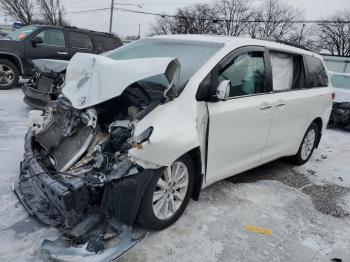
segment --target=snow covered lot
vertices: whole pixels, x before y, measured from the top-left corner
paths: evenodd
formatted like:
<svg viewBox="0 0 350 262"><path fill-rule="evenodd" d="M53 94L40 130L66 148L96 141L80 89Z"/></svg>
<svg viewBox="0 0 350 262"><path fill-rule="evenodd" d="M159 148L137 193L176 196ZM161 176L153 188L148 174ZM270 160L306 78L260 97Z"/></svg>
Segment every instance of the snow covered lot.
<svg viewBox="0 0 350 262"><path fill-rule="evenodd" d="M264 166L215 184L204 190L198 202L192 201L183 216L176 224L164 231L151 233L144 241L124 256L118 261L270 261L333 261L350 261L350 133L339 130L327 130L323 137L320 147L306 165L295 168L282 161L276 161ZM39 252L41 241L45 238L55 239L58 234L57 230L41 225L28 215L9 187L19 172L19 163L22 158L23 148L23 137L26 131L26 120L30 108L22 102L23 95L20 89L0 92L0 157L1 161L0 182L0 261L42 261L46 259ZM246 225L262 227L272 230L272 235L259 234L245 230Z"/></svg>

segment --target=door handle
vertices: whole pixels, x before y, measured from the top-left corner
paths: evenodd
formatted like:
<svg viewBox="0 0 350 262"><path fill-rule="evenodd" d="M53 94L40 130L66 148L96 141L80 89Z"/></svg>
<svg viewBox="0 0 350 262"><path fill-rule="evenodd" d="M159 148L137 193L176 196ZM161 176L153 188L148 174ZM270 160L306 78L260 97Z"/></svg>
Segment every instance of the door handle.
<svg viewBox="0 0 350 262"><path fill-rule="evenodd" d="M57 54L62 55L68 55L68 52L62 51L58 51Z"/></svg>
<svg viewBox="0 0 350 262"><path fill-rule="evenodd" d="M268 103L264 103L260 106L260 110L267 110L272 108L272 105L266 104Z"/></svg>
<svg viewBox="0 0 350 262"><path fill-rule="evenodd" d="M280 103L276 104L276 107L281 107L287 105L284 103Z"/></svg>
<svg viewBox="0 0 350 262"><path fill-rule="evenodd" d="M286 105L284 101L285 100L281 100L277 101L277 102L275 106L278 107L282 107Z"/></svg>

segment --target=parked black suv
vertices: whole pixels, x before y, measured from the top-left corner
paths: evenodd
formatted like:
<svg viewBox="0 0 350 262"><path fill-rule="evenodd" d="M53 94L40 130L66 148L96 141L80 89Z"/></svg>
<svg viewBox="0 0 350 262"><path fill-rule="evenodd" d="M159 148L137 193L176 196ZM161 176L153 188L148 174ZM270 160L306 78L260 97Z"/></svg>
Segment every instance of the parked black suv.
<svg viewBox="0 0 350 262"><path fill-rule="evenodd" d="M26 77L31 76L33 67L29 60L38 59L48 59L69 60L76 52L93 53L97 54L114 49L122 45L119 38L110 34L81 29L74 27L64 27L37 25L29 25L10 33L0 40L0 89L6 89L14 87L18 84L19 76Z"/></svg>

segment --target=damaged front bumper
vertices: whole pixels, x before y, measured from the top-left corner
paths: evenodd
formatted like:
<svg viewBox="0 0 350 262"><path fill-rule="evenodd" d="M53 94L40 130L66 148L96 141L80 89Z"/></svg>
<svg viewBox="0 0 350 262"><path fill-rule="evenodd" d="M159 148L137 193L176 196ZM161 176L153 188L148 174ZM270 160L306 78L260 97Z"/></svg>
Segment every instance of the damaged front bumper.
<svg viewBox="0 0 350 262"><path fill-rule="evenodd" d="M33 74L32 78L26 83L22 87L23 92L25 96L23 100L27 104L33 108L43 110L53 105L54 102L57 98L61 92L62 85L65 78L65 74L68 63L68 61L57 60L43 59L39 59L37 60L33 60L31 61L34 67Z"/></svg>
<svg viewBox="0 0 350 262"><path fill-rule="evenodd" d="M334 102L333 104L332 111L330 119L330 124L334 126L341 126L347 129L350 129L350 102L344 102L340 103Z"/></svg>
<svg viewBox="0 0 350 262"><path fill-rule="evenodd" d="M141 172L116 179L107 182L101 187L92 189L90 183L81 177L71 177L68 183L63 183L55 178L41 163L41 158L34 148L33 131L29 130L25 138L25 150L24 159L21 163L21 170L19 178L14 187L14 191L23 205L31 215L35 216L44 224L56 227L62 232L62 236L54 241L44 240L42 244L42 250L49 253L50 257L63 261L81 261L81 257L90 258L94 261L110 261L117 258L145 238L146 233L143 229L132 227L137 215L142 196L155 172L162 172L162 169L156 170L141 170ZM100 191L101 197L100 201L93 200L94 196L93 190Z"/></svg>
<svg viewBox="0 0 350 262"><path fill-rule="evenodd" d="M53 105L58 97L59 93L53 92L46 92L38 90L32 87L31 85L26 84L22 86L22 90L24 94L24 98L23 99L25 103L31 107L36 109L43 110ZM47 87L50 87L51 83L47 83Z"/></svg>

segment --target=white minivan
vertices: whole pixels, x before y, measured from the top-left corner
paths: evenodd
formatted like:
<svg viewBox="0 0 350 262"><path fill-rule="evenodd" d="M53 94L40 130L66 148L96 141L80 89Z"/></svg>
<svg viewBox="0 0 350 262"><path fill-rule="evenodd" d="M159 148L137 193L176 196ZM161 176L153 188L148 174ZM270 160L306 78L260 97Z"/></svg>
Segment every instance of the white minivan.
<svg viewBox="0 0 350 262"><path fill-rule="evenodd" d="M65 83L56 104L37 119L32 119L33 126L25 138L25 155L21 165L20 179L16 186L15 191L28 211L46 224L58 226L75 240L91 232L100 223L110 223L112 218L122 224L132 226L136 220L146 228L158 230L170 226L182 215L191 197L198 200L201 189L215 182L282 157L288 157L297 165L307 162L318 144L328 122L332 107L332 92L321 56L304 49L271 41L230 37L195 35L172 35L151 37L134 42L100 56L91 54L76 54L68 64Z"/></svg>

